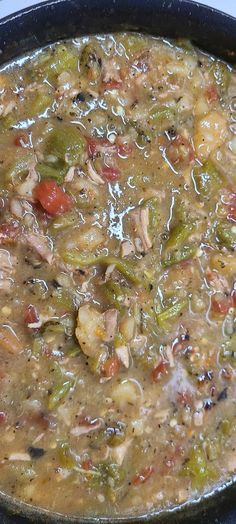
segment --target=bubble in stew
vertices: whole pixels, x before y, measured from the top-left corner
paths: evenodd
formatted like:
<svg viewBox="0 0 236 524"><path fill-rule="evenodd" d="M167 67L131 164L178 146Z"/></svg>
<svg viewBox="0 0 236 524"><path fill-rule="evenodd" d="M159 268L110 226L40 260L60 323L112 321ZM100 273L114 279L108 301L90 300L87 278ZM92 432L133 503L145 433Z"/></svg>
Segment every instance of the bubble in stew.
<svg viewBox="0 0 236 524"><path fill-rule="evenodd" d="M0 491L36 506L67 514L98 516L138 514L175 506L199 497L230 481L236 471L236 322L235 318L236 298L236 74L229 65L200 51L184 40L172 41L137 34L122 33L81 38L51 45L4 66L0 72L0 438Z"/></svg>

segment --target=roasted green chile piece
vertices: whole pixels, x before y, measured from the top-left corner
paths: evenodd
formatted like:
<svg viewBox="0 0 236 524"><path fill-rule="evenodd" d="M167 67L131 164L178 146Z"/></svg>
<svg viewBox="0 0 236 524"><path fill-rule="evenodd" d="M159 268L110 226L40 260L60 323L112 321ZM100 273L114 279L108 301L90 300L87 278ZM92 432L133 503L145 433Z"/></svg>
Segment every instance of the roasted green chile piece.
<svg viewBox="0 0 236 524"><path fill-rule="evenodd" d="M125 479L125 472L124 468L115 463L103 463L98 466L99 473L101 473L101 477L100 481L106 490L106 495L108 499L112 502L116 501L117 494L116 492L118 488L120 488Z"/></svg>
<svg viewBox="0 0 236 524"><path fill-rule="evenodd" d="M165 258L162 259L162 264L163 268L166 268L176 264L178 264L186 260L188 260L194 257L196 253L196 247L191 245L185 245L179 249L166 254Z"/></svg>
<svg viewBox="0 0 236 524"><path fill-rule="evenodd" d="M194 228L194 224L184 224L180 223L175 226L171 231L168 239L165 243L164 246L164 250L165 252L173 250L173 251L178 249L183 245L185 241L190 235Z"/></svg>
<svg viewBox="0 0 236 524"><path fill-rule="evenodd" d="M48 408L50 411L56 409L65 398L69 392L72 386L72 382L68 380L63 383L54 387L50 392L49 394L48 401Z"/></svg>
<svg viewBox="0 0 236 524"><path fill-rule="evenodd" d="M51 106L54 98L47 93L37 92L33 98L29 98L25 103L25 118L33 118L45 112Z"/></svg>
<svg viewBox="0 0 236 524"><path fill-rule="evenodd" d="M75 266L82 267L97 265L103 265L105 266L114 265L119 272L126 278L135 284L140 284L143 280L135 273L135 264L130 261L126 261L115 256L111 255L80 255L78 251L74 250L69 251L65 251L61 253L62 259L67 263Z"/></svg>
<svg viewBox="0 0 236 524"><path fill-rule="evenodd" d="M8 162L0 165L0 174L3 180L1 181L7 183L12 182L14 186L21 182L28 173L30 166L32 166L34 161L34 154L30 151L17 151L16 157L10 157Z"/></svg>
<svg viewBox="0 0 236 524"><path fill-rule="evenodd" d="M64 179L64 177L68 169L68 167L63 161L59 161L55 163L51 163L39 162L36 167L37 172L40 174L41 179L55 179L58 183L59 184L63 183Z"/></svg>
<svg viewBox="0 0 236 524"><path fill-rule="evenodd" d="M67 469L73 469L76 465L76 460L75 456L67 442L60 442L57 448L57 455L60 466Z"/></svg>
<svg viewBox="0 0 236 524"><path fill-rule="evenodd" d="M158 324L162 329L165 329L168 322L177 317L182 313L182 311L186 309L188 304L188 300L187 299L183 299L176 302L176 303L169 307L165 309L160 313L157 314L156 317Z"/></svg>
<svg viewBox="0 0 236 524"><path fill-rule="evenodd" d="M137 54L142 52L146 50L149 51L147 39L144 36L136 34L126 34L121 38L122 46L124 46L126 52L129 57L135 57Z"/></svg>
<svg viewBox="0 0 236 524"><path fill-rule="evenodd" d="M155 233L159 223L159 213L160 203L157 197L150 197L152 198L146 200L142 203L142 207L145 207L149 209L149 227L151 234Z"/></svg>
<svg viewBox="0 0 236 524"><path fill-rule="evenodd" d="M74 310L75 306L73 298L73 294L70 289L60 287L52 291L52 301L58 306L64 307L68 310Z"/></svg>
<svg viewBox="0 0 236 524"><path fill-rule="evenodd" d="M188 458L182 469L182 475L187 476L191 478L192 487L195 489L203 488L206 483L215 478L216 473L215 469L213 465L208 463L206 455L202 445L196 443L190 451Z"/></svg>
<svg viewBox="0 0 236 524"><path fill-rule="evenodd" d="M188 238L194 229L194 224L188 224L178 223L171 231L168 240L164 243L162 257L162 263L163 267L168 267L172 265L176 264L193 257L196 251L196 247L193 245L185 244L185 242Z"/></svg>
<svg viewBox="0 0 236 524"><path fill-rule="evenodd" d="M216 234L218 242L223 246L224 246L230 250L235 250L236 248L236 235L235 226L233 226L231 222L226 221L222 221L217 225L216 230Z"/></svg>
<svg viewBox="0 0 236 524"><path fill-rule="evenodd" d="M126 294L127 288L116 283L112 280L108 280L108 281L103 284L102 284L100 288L104 296L108 301L108 302L116 307L116 309L121 310L123 306L123 304Z"/></svg>
<svg viewBox="0 0 236 524"><path fill-rule="evenodd" d="M89 81L96 82L100 80L101 74L102 61L101 54L93 45L87 43L82 50L79 63L80 69L81 74L86 76Z"/></svg>
<svg viewBox="0 0 236 524"><path fill-rule="evenodd" d="M211 72L216 83L220 88L224 93L227 89L229 85L230 79L230 71L228 66L224 62L217 60L215 60L211 68L210 72Z"/></svg>
<svg viewBox="0 0 236 524"><path fill-rule="evenodd" d="M52 155L59 159L66 162L70 166L78 164L85 149L85 140L82 135L80 130L74 125L67 124L63 123L57 124L59 125L53 127L51 131L48 134L45 141L45 155Z"/></svg>
<svg viewBox="0 0 236 524"><path fill-rule="evenodd" d="M150 111L149 113L148 122L151 127L155 129L162 129L169 125L173 122L174 124L175 118L175 112L173 108L172 107L164 106L154 105Z"/></svg>
<svg viewBox="0 0 236 524"><path fill-rule="evenodd" d="M55 84L58 76L65 71L66 72L78 73L78 61L79 57L77 49L69 46L62 43L59 43L51 49L44 54L44 53L38 57L34 66L34 72L35 80L43 76L47 78L50 83Z"/></svg>
<svg viewBox="0 0 236 524"><path fill-rule="evenodd" d="M213 162L209 158L201 167L197 167L194 169L193 176L195 187L198 193L201 197L209 200L213 194L215 194L223 185L223 180L222 176L218 171Z"/></svg>
<svg viewBox="0 0 236 524"><path fill-rule="evenodd" d="M72 211L59 216L52 220L49 227L50 233L54 234L58 231L60 231L66 228L74 225L77 217L76 213Z"/></svg>

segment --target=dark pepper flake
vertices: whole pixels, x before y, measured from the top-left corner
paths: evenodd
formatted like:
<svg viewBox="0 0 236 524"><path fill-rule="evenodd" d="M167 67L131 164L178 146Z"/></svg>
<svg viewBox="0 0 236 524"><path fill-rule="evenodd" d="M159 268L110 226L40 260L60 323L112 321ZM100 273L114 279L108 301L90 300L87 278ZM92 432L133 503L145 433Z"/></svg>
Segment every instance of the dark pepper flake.
<svg viewBox="0 0 236 524"><path fill-rule="evenodd" d="M228 395L227 390L229 388L225 387L219 394L217 397L217 401L222 401L227 399Z"/></svg>
<svg viewBox="0 0 236 524"><path fill-rule="evenodd" d="M31 458L36 459L40 458L45 454L45 450L42 448L38 448L30 446L27 450L31 457Z"/></svg>
<svg viewBox="0 0 236 524"><path fill-rule="evenodd" d="M203 375L198 376L198 380L199 384L201 384L207 381L211 381L213 378L213 372L210 370L207 371L202 374Z"/></svg>
<svg viewBox="0 0 236 524"><path fill-rule="evenodd" d="M203 406L204 404L204 409L207 411L212 409L216 404L215 402L210 399L206 399L205 401L204 399Z"/></svg>
<svg viewBox="0 0 236 524"><path fill-rule="evenodd" d="M80 92L74 97L73 101L74 103L79 102L85 102L86 98L86 93Z"/></svg>

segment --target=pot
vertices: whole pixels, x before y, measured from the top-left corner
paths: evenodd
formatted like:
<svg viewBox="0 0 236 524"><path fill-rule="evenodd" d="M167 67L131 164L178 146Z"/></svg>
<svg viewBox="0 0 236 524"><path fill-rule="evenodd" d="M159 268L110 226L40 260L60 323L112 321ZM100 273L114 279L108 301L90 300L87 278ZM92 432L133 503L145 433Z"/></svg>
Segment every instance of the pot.
<svg viewBox="0 0 236 524"><path fill-rule="evenodd" d="M22 54L60 39L69 38L86 34L130 30L144 32L159 36L187 38L203 50L216 55L232 63L236 62L236 19L213 9L188 0L48 0L43 3L21 11L0 21L0 65ZM136 524L140 523L173 524L236 524L236 510L234 511L234 502L236 494L236 486L233 481L227 485L199 499L186 503L171 510L136 516L109 518L98 518L68 517L37 508L0 493L0 520L2 524L22 524L30 522L49 524L90 524Z"/></svg>

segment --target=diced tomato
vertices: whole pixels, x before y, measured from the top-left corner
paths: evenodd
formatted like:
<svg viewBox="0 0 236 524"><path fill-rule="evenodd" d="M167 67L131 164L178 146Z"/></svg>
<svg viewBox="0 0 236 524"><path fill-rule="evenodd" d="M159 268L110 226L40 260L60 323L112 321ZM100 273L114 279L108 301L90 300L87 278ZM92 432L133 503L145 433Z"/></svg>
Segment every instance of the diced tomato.
<svg viewBox="0 0 236 524"><path fill-rule="evenodd" d="M132 484L135 486L137 486L146 482L151 476L154 472L154 470L153 466L148 466L144 468L143 468L140 473L138 473L134 476L132 480Z"/></svg>
<svg viewBox="0 0 236 524"><path fill-rule="evenodd" d="M153 381L156 382L161 379L163 375L167 374L169 369L169 363L162 360L156 367L152 370L151 375Z"/></svg>
<svg viewBox="0 0 236 524"><path fill-rule="evenodd" d="M112 181L111 182L119 180L121 176L121 172L118 168L114 167L110 167L105 165L102 168L102 173L101 173L103 178L108 181Z"/></svg>
<svg viewBox="0 0 236 524"><path fill-rule="evenodd" d="M216 294L217 295L213 295L211 301L211 311L214 313L221 315L225 315L229 312L228 311L232 305L232 298L231 296L225 297L219 296Z"/></svg>
<svg viewBox="0 0 236 524"><path fill-rule="evenodd" d="M102 372L105 377L110 378L114 377L119 371L121 366L120 360L115 356L113 357L108 358L102 366Z"/></svg>
<svg viewBox="0 0 236 524"><path fill-rule="evenodd" d="M188 163L193 161L195 157L194 151L190 141L184 137L180 135L177 135L176 137L170 144L167 148L167 156L170 161L171 162L175 165L177 165L181 163Z"/></svg>
<svg viewBox="0 0 236 524"><path fill-rule="evenodd" d="M25 324L31 324L35 323L39 321L39 316L37 311L35 307L31 304L25 308L25 309L23 317Z"/></svg>
<svg viewBox="0 0 236 524"><path fill-rule="evenodd" d="M133 150L133 146L131 143L127 142L122 142L118 137L117 142L118 150L118 154L122 157L126 157L130 156Z"/></svg>
<svg viewBox="0 0 236 524"><path fill-rule="evenodd" d="M4 411L0 411L0 425L6 422L7 416L5 412Z"/></svg>
<svg viewBox="0 0 236 524"><path fill-rule="evenodd" d="M25 148L29 147L29 135L25 133L21 133L17 135L14 140L14 144L16 147L20 147Z"/></svg>
<svg viewBox="0 0 236 524"><path fill-rule="evenodd" d="M117 145L113 144L106 139L107 138L102 138L86 137L87 145L87 151L90 158L94 158L98 153L114 154L117 153Z"/></svg>
<svg viewBox="0 0 236 524"><path fill-rule="evenodd" d="M0 244L12 244L17 238L20 232L20 228L18 222L13 221L8 223L4 223L0 225Z"/></svg>
<svg viewBox="0 0 236 524"><path fill-rule="evenodd" d="M107 90L120 89L122 85L122 82L120 81L112 80L112 79L107 82L102 82L102 86L104 90Z"/></svg>
<svg viewBox="0 0 236 524"><path fill-rule="evenodd" d="M218 100L219 98L218 91L216 87L217 86L211 85L206 90L206 97L208 102L211 103Z"/></svg>
<svg viewBox="0 0 236 524"><path fill-rule="evenodd" d="M94 157L96 155L97 151L97 140L93 138L89 137L86 138L87 144L88 153L89 157Z"/></svg>
<svg viewBox="0 0 236 524"><path fill-rule="evenodd" d="M40 203L43 208L51 215L60 215L70 210L72 206L72 201L69 195L63 191L61 187L53 180L44 180L37 185L34 191L34 196Z"/></svg>
<svg viewBox="0 0 236 524"><path fill-rule="evenodd" d="M81 464L82 469L83 469L87 471L87 470L91 470L92 468L92 463L91 459L88 459L81 462Z"/></svg>

